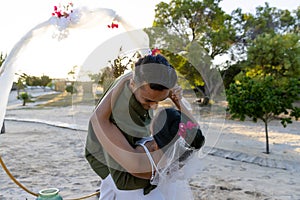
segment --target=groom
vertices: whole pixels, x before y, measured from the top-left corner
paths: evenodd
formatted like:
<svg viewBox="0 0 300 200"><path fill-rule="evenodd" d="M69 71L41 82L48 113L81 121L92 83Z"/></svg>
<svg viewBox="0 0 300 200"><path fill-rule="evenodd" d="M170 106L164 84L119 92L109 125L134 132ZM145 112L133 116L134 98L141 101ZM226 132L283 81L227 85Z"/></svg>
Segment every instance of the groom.
<svg viewBox="0 0 300 200"><path fill-rule="evenodd" d="M115 102L112 113L109 120L114 124L127 140L130 145L134 146L136 142L143 137L150 136L149 125L153 115L153 111L157 106L159 102L164 100L169 97L172 99L170 90L176 85L177 77L175 70L163 56L159 54L155 56L149 55L142 58L136 63L134 72L130 79L125 84L118 97ZM148 194L154 188L146 178L136 177L129 173L119 164L107 153L98 140L95 134L91 121L90 120L86 145L86 153L85 155L91 167L102 179L100 190L100 200L105 200L114 199L113 193L107 182L110 175L118 189L123 190L127 190L144 189L144 194ZM113 134L111 130L102 130L107 134ZM99 104L103 103L101 99ZM110 148L117 148L113 146ZM111 86L110 91L113 86Z"/></svg>

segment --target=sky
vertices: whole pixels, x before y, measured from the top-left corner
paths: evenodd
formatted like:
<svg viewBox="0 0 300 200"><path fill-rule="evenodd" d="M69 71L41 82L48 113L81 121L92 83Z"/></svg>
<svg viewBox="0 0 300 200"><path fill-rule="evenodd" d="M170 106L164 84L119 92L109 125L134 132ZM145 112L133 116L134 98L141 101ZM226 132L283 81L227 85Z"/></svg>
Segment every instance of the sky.
<svg viewBox="0 0 300 200"><path fill-rule="evenodd" d="M54 5L58 5L62 0L8 0L2 0L1 3L0 22L1 26L0 39L0 51L8 55L11 51L21 39L21 38L37 25L49 19ZM150 27L154 18L154 8L161 0L73 0L74 8L82 6L85 6L92 9L97 8L109 8L113 10L136 28ZM298 0L227 0L223 0L220 5L222 6L223 10L230 14L233 9L240 7L245 12L250 12L254 13L255 9L258 5L264 6L264 2L269 2L270 6L279 8L292 10L297 8L300 4ZM53 57L51 52L58 51L58 47L42 43L46 36L43 36L41 40L33 41L28 48L23 51L29 51L37 48L31 53L24 53L27 60L34 61L40 65L59 65L59 64L63 58ZM43 68L31 65L26 68L28 74L43 73ZM69 69L63 69L66 71L62 72L63 68L61 67L57 67L50 76L64 76ZM70 44L61 42L64 46L64 47L70 45L72 50L74 43L74 41ZM45 56L38 59L42 49ZM73 55L74 60L78 58L77 62L80 62L79 56ZM82 40L88 41L89 37L85 36ZM168 3L171 0L162 0ZM65 56L66 60L70 57Z"/></svg>

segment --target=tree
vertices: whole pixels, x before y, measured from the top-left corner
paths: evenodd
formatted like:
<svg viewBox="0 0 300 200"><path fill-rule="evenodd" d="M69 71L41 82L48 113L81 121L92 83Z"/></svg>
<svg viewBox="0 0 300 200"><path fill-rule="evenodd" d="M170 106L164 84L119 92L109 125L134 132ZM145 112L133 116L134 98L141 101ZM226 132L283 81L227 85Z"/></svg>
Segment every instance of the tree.
<svg viewBox="0 0 300 200"><path fill-rule="evenodd" d="M247 55L247 59L239 64L243 67L241 72L235 78L236 83L231 84L227 92L227 98L229 105L229 110L233 117L244 120L246 116L251 118L256 122L259 118L265 123L266 141L266 152L269 153L268 130L268 122L276 118L280 119L284 127L291 122L292 117L298 118L300 109L292 104L299 99L300 89L299 79L300 73L300 62L299 57L300 53L299 38L299 34L291 33L280 34L270 30L260 34L249 44Z"/></svg>
<svg viewBox="0 0 300 200"><path fill-rule="evenodd" d="M49 76L45 75L42 75L40 78L41 86L46 87L52 80Z"/></svg>
<svg viewBox="0 0 300 200"><path fill-rule="evenodd" d="M26 102L28 102L30 98L28 93L26 92L22 92L19 97L19 98L23 100L23 104L21 105L25 106L26 104Z"/></svg>
<svg viewBox="0 0 300 200"><path fill-rule="evenodd" d="M297 120L300 116L300 108L293 105L294 102L299 99L300 89L300 79L284 79L278 80L271 76L266 76L264 77L258 77L254 78L244 77L239 81L230 85L230 88L226 91L228 103L228 111L232 114L232 118L238 118L243 121L248 115L255 123L259 119L263 121L265 126L266 146L266 153L269 154L268 124L272 120L276 118L280 119L283 126L286 127L288 123L292 123L293 116Z"/></svg>
<svg viewBox="0 0 300 200"><path fill-rule="evenodd" d="M155 11L155 18L152 30L147 30L150 37L150 42L151 46L160 48L165 56L165 49L170 52L167 56L177 71L184 75L195 89L200 88L199 92L203 92L203 95L208 98L212 97L214 92L220 90L215 88L211 87L209 82L211 77L203 77L208 75L203 73L203 72L215 75L216 67L210 62L218 56L228 53L228 51L234 42L235 38L235 30L231 23L231 16L224 12L219 5L221 0L205 0L201 1L187 0L173 0L169 3L162 2L157 5ZM195 46L195 42L199 48L196 56L204 59L207 63L200 62L208 69L203 69L203 67L192 65L187 59L185 60L179 57L192 53L190 52L191 46ZM213 71L215 72L209 72L209 70ZM201 64L198 61L196 63ZM180 62L175 62L179 60Z"/></svg>
<svg viewBox="0 0 300 200"><path fill-rule="evenodd" d="M73 83L71 83L71 84L66 86L65 91L71 94L72 95L75 93L77 93L77 90Z"/></svg>
<svg viewBox="0 0 300 200"><path fill-rule="evenodd" d="M26 73L22 73L24 74L19 75L21 74L16 74L20 76L19 77L17 83L17 97L19 100L20 96L20 91L24 89L26 85L26 80L28 76Z"/></svg>
<svg viewBox="0 0 300 200"><path fill-rule="evenodd" d="M265 123L266 142L266 153L269 153L268 128L268 122L276 118L280 119L283 126L286 127L288 123L292 123L292 118L298 119L300 115L300 108L292 104L299 99L300 89L299 77L300 75L300 62L299 57L300 53L299 38L299 34L292 32L297 25L289 12L285 12L269 7L267 3L265 8L257 7L257 16L243 16L248 18L245 22L244 36L247 40L247 53L246 60L240 62L242 69L240 73L235 77L236 83L230 84L230 88L227 91L227 98L229 105L229 110L233 118L237 118L244 120L246 116L250 117L255 123L259 118Z"/></svg>
<svg viewBox="0 0 300 200"><path fill-rule="evenodd" d="M76 77L78 66L76 65L71 68L73 69L68 72L68 80L71 82L67 83L67 85L65 89L65 91L66 91L72 95L73 95L73 94L78 92L76 87L75 84Z"/></svg>

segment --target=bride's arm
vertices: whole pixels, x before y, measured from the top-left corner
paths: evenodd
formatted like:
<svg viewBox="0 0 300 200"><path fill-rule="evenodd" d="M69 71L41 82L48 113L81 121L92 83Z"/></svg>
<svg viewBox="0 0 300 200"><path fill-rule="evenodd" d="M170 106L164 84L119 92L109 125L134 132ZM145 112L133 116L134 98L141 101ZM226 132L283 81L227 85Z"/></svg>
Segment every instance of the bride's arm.
<svg viewBox="0 0 300 200"><path fill-rule="evenodd" d="M187 107L182 96L182 88L180 86L176 85L170 92L169 97L173 102L177 108L191 119L196 123L197 123L197 121L190 111Z"/></svg>
<svg viewBox="0 0 300 200"><path fill-rule="evenodd" d="M156 143L153 141L149 141L151 142L146 142L145 144L146 148L150 151L148 152L153 152L159 150L157 147ZM152 171L150 169L150 171L142 173L131 173L132 175L137 177L150 179L152 175ZM135 148L135 152L136 150L137 152L142 153L146 155L146 153L143 147L139 145ZM160 150L161 155L159 159L162 157L162 153ZM149 164L150 166L150 161ZM149 158L148 159L149 161Z"/></svg>

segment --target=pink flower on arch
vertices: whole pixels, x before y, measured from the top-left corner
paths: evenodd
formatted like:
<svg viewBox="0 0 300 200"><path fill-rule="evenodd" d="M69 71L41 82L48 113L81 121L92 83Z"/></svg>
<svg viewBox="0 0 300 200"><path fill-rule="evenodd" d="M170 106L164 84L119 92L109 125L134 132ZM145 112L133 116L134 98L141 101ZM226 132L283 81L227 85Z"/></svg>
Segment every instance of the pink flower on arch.
<svg viewBox="0 0 300 200"><path fill-rule="evenodd" d="M59 4L58 6L54 6L54 12L52 12L52 16L57 16L55 17L59 18L63 17L68 18L70 14L71 13L73 12L72 7L73 7L73 3L69 3L68 5L63 5Z"/></svg>
<svg viewBox="0 0 300 200"><path fill-rule="evenodd" d="M112 22L111 25L107 25L108 28L113 28L111 29L115 28L118 28L120 26L116 23Z"/></svg>

